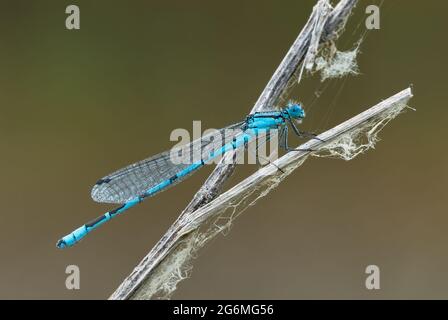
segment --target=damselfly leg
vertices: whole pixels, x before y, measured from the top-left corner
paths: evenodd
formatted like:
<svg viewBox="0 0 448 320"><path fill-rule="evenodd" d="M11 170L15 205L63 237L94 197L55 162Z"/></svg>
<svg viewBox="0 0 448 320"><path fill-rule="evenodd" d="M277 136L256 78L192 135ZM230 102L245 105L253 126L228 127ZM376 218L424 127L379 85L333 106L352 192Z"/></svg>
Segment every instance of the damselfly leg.
<svg viewBox="0 0 448 320"><path fill-rule="evenodd" d="M285 173L285 171L281 169L278 165L273 162L267 157L264 156L259 153L259 148L266 143L271 139L271 133L267 133L265 137L265 140L264 138L261 144L260 141L258 134L256 135L256 139L251 142L256 144L255 149L256 150L252 150L246 143L245 147L247 150L247 152L253 154L256 158L257 163L262 167L263 167L263 165L260 160L260 159L264 161L264 162L272 165L277 168L277 170L281 172L281 173Z"/></svg>
<svg viewBox="0 0 448 320"><path fill-rule="evenodd" d="M299 130L291 119L288 120L292 127L295 134L300 138L307 138L314 139L318 140L322 142L326 142L325 141L317 137L317 134L311 132L301 131Z"/></svg>
<svg viewBox="0 0 448 320"><path fill-rule="evenodd" d="M288 127L286 124L282 130L283 131L281 135L282 137L283 143L282 147L287 151L289 152L292 151L296 151L309 152L316 151L312 149L303 149L297 148L299 149L290 148L288 145Z"/></svg>

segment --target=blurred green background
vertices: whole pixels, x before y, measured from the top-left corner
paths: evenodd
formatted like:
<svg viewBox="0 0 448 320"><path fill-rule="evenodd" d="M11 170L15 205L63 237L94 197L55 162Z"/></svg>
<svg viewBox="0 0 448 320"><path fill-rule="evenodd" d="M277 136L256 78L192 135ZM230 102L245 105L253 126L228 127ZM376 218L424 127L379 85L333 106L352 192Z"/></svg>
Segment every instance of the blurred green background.
<svg viewBox="0 0 448 320"><path fill-rule="evenodd" d="M169 135L173 128L191 128L193 120L203 120L203 127L220 127L243 119L303 26L315 1L115 1L0 1L0 166L1 170L0 299L21 298L106 299L172 223L213 168L208 168L171 190L149 200L93 234L74 248L60 251L54 246L59 237L113 207L91 201L90 188L98 178L120 167L171 147ZM446 123L447 110L446 67L446 1L386 1L381 9L381 29L369 32L359 55L360 76L331 81L309 113L303 129L322 131L413 84L415 97L409 104L419 110L405 113L385 128L376 149L349 162L312 158L274 191L240 216L228 236L215 239L196 259L192 278L181 283L173 298L287 298L448 298L448 243ZM351 49L364 28L365 6L379 2L361 0L338 46L343 50ZM318 78L306 78L290 97L308 103L321 88ZM81 7L81 30L72 32L65 28L65 7L71 3ZM70 291L65 288L65 267L71 263L81 267L81 290ZM365 268L372 263L381 268L381 290L365 290ZM231 183L235 183L250 172L250 168L239 168Z"/></svg>

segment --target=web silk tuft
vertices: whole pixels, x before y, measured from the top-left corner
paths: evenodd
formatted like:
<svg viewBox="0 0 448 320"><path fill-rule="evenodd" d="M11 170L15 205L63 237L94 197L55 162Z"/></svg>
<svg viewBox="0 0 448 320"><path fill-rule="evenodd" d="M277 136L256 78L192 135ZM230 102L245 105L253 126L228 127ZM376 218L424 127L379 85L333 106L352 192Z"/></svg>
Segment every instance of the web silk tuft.
<svg viewBox="0 0 448 320"><path fill-rule="evenodd" d="M341 78L348 75L359 75L359 70L356 59L359 52L359 48L362 42L363 38L359 39L354 49L347 51L339 51L336 47L334 41L330 40L323 43L321 41L325 32L325 26L328 21L330 14L333 8L329 0L321 0L315 5L311 19L313 27L312 29L310 43L301 68L300 68L297 81L299 84L305 71L310 74L320 72L322 82L328 79L337 78ZM337 32L342 33L342 29Z"/></svg>
<svg viewBox="0 0 448 320"><path fill-rule="evenodd" d="M322 82L328 79L335 78L341 78L347 75L359 75L359 70L358 65L356 60L359 50L359 46L350 51L336 51L333 56L321 56L316 58L315 63L315 71L320 72Z"/></svg>
<svg viewBox="0 0 448 320"><path fill-rule="evenodd" d="M380 141L378 134L387 124L401 113L408 107L404 102L400 104L397 104L392 108L386 112L384 112L377 117L367 122L361 127L356 128L340 136L332 142L321 147L317 153L313 153L312 156L319 157L327 157L343 159L347 161L351 160L370 149L374 149L377 142Z"/></svg>

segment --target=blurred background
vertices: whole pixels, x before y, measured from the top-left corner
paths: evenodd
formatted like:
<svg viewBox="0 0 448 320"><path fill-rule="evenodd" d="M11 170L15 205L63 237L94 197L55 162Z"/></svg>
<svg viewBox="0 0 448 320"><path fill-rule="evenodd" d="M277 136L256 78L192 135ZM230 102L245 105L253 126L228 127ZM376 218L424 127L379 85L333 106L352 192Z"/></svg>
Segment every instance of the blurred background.
<svg viewBox="0 0 448 320"><path fill-rule="evenodd" d="M174 128L192 128L192 120L202 120L203 128L221 127L244 118L306 21L316 1L146 1L50 1L0 0L0 163L2 179L0 185L0 298L104 299L108 297L174 221L213 168L208 167L175 188L152 198L105 226L71 249L59 250L54 245L59 238L114 206L92 202L89 191L97 179L123 166L169 148L169 135ZM218 237L204 249L194 263L192 278L181 282L173 298L295 299L310 298L448 298L447 168L446 131L446 27L447 2L441 1L386 1L381 8L381 29L369 32L359 55L360 76L330 81L323 91L318 76L306 78L290 95L306 104L320 94L302 129L321 132L413 84L415 96L409 104L418 111L404 113L386 127L376 148L352 161L311 158L274 191L240 216L227 236ZM379 2L361 0L337 47L341 50L352 49L365 27L365 6ZM65 28L65 7L71 3L80 6L81 30L70 31ZM365 288L365 268L373 263L381 269L381 289L370 291ZM81 289L70 291L65 288L65 268L72 263L80 267ZM228 184L231 186L255 169L241 166Z"/></svg>

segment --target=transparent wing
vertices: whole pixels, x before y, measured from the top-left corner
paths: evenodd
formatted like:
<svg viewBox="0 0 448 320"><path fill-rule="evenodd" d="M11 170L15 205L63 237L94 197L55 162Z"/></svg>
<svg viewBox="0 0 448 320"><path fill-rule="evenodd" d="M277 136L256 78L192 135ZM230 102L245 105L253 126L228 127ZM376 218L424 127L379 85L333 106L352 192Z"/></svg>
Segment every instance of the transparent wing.
<svg viewBox="0 0 448 320"><path fill-rule="evenodd" d="M108 175L99 180L93 187L91 193L93 200L106 203L124 203L133 198L142 194L147 190L163 181L172 177L180 171L186 168L195 162L208 159L210 152L219 148L233 139L233 137L241 133L241 127L244 122L241 122L210 133L188 144L166 151L130 165ZM188 176L188 175L174 181L170 186L177 184Z"/></svg>

